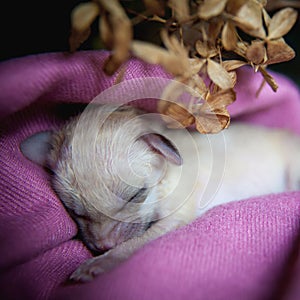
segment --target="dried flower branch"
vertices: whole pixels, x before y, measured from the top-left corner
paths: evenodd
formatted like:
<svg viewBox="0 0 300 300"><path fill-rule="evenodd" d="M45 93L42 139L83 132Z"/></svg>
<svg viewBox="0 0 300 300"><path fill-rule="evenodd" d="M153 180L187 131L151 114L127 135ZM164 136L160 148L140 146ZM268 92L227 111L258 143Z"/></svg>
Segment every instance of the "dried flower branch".
<svg viewBox="0 0 300 300"><path fill-rule="evenodd" d="M162 100L158 104L158 111L174 119L184 126L195 125L198 131L202 133L215 133L229 126L230 118L227 108L235 99L236 69L246 65L252 66L255 72L260 72L265 80L275 92L278 88L274 79L266 70L268 65L291 60L295 55L293 49L285 43L283 37L293 26L297 19L297 10L285 6L286 4L299 5L299 1L274 1L269 3L265 0L205 0L199 1L177 0L143 0L144 6L144 12L135 12L135 18L130 20L123 7L118 0L96 0L81 4L74 8L71 18L73 30L70 39L71 51L75 51L88 36L91 24L100 15L99 28L100 36L106 47L112 50L112 54L105 63L104 69L107 74L114 74L119 66L129 58L130 54L152 64L159 64L179 82L186 85L186 91L192 95L190 103L184 103L179 100L182 91L172 84L166 87ZM143 41L132 40L132 26L142 21L153 22L158 22L162 24L161 39L163 46ZM284 8L270 17L266 8L273 9L278 6ZM175 127L174 122L168 126ZM167 99L177 100L168 102Z"/></svg>

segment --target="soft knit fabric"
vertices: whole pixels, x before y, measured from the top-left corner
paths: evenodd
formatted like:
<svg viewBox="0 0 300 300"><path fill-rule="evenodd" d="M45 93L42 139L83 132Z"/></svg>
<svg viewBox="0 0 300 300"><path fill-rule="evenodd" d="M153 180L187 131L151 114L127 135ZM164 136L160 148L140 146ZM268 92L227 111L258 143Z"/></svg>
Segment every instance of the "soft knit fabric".
<svg viewBox="0 0 300 300"><path fill-rule="evenodd" d="M59 126L65 117L60 104L72 102L89 102L102 91L113 85L117 77L108 77L100 70L108 52L88 51L73 54L55 53L30 56L6 61L0 64L0 108L1 126L0 149L0 299L7 299L225 299L300 299L300 262L298 258L300 241L300 192L292 192L274 195L267 195L217 207L187 226L166 235L150 243L117 268L87 284L72 284L67 282L68 276L85 260L92 256L80 241L75 238L77 231L76 226L50 187L48 172L24 158L19 149L20 142L35 132ZM282 127L300 134L300 92L290 80L279 74L274 74L279 86L278 92L274 94L267 85L256 99L255 94L261 82L261 76L245 67L238 72L237 101L229 108L233 116L233 121L237 120L273 127ZM124 79L153 77L170 78L160 67L146 64L133 58L128 62ZM139 101L140 106L151 111L155 110L155 100L147 99Z"/></svg>

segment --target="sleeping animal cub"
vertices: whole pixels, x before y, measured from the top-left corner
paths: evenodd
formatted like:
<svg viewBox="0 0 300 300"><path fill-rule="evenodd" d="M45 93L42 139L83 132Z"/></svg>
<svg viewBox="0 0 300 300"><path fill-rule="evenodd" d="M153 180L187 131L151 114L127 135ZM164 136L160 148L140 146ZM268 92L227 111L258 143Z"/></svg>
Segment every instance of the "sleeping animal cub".
<svg viewBox="0 0 300 300"><path fill-rule="evenodd" d="M111 105L89 106L81 115L72 119L57 132L41 132L30 137L21 144L21 150L28 159L53 170L52 186L68 211L76 222L86 245L92 250L101 254L83 263L71 276L72 280L89 281L95 276L114 267L146 243L166 233L190 222L213 206L258 195L281 192L299 188L300 170L300 157L298 153L300 146L300 138L290 133L242 124L233 124L220 134L207 136L185 130L167 130L162 123L154 116L128 106L119 107Z"/></svg>

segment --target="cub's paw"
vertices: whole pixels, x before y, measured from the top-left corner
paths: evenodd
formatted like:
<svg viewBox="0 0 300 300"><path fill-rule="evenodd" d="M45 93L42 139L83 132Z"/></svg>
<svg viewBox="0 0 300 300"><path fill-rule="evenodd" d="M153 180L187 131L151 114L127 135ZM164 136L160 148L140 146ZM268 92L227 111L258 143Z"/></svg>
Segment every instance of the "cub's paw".
<svg viewBox="0 0 300 300"><path fill-rule="evenodd" d="M70 280L80 282L88 282L92 280L97 276L110 270L120 263L120 261L113 253L113 251L109 251L104 254L90 259L86 261L82 264L71 274L70 279Z"/></svg>

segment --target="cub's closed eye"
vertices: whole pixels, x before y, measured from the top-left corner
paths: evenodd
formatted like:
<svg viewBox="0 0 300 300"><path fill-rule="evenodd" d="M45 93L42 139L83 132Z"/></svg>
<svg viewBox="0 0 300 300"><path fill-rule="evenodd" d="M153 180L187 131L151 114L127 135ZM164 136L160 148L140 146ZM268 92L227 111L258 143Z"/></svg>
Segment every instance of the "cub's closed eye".
<svg viewBox="0 0 300 300"><path fill-rule="evenodd" d="M82 214L76 213L76 212L72 210L72 211L70 210L69 212L72 217L78 219L78 218L88 221L92 220L91 219L89 216Z"/></svg>
<svg viewBox="0 0 300 300"><path fill-rule="evenodd" d="M128 203L133 202L133 203L136 202L141 202L146 198L144 197L146 194L147 188L141 188L141 190L140 188L136 194L135 194L127 201Z"/></svg>

